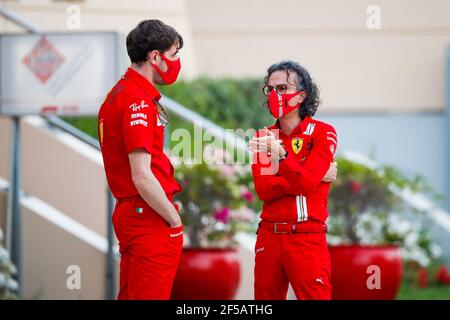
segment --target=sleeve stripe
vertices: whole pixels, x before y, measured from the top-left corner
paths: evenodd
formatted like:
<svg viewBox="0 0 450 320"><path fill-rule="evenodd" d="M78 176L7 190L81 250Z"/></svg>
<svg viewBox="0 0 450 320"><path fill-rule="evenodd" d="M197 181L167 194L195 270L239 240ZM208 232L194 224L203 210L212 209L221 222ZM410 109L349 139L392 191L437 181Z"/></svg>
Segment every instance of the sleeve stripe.
<svg viewBox="0 0 450 320"><path fill-rule="evenodd" d="M333 141L336 146L337 144L337 142L334 138L328 137L327 136L327 140L329 140Z"/></svg>
<svg viewBox="0 0 450 320"><path fill-rule="evenodd" d="M337 135L333 132L329 131L326 133L334 136L337 138Z"/></svg>

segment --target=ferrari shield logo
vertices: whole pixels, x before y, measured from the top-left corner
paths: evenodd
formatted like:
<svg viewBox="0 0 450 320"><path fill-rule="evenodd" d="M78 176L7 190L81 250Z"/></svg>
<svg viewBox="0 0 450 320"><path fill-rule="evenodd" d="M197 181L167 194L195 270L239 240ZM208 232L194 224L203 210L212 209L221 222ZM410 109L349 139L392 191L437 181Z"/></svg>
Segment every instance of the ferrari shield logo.
<svg viewBox="0 0 450 320"><path fill-rule="evenodd" d="M292 140L292 148L295 154L298 154L301 150L303 143L303 139L299 138L295 138L293 139Z"/></svg>

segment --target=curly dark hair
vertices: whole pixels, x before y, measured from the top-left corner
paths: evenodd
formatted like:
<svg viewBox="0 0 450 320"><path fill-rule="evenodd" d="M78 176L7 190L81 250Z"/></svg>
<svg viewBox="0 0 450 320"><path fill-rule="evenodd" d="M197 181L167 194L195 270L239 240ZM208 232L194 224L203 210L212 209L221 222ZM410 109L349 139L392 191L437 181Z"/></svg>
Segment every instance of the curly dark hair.
<svg viewBox="0 0 450 320"><path fill-rule="evenodd" d="M127 51L131 61L134 63L141 64L147 61L149 51L157 50L162 53L170 49L172 45L177 44L179 50L183 47L183 38L174 28L157 19L143 20L132 30L128 33L126 40Z"/></svg>
<svg viewBox="0 0 450 320"><path fill-rule="evenodd" d="M319 97L319 89L307 70L302 66L298 63L294 62L290 60L286 60L274 64L270 66L267 70L267 74L264 79L264 86L266 86L269 78L272 73L277 71L281 71L285 70L289 79L290 72L296 72L298 79L297 90L303 90L306 92L306 96L299 109L299 114L302 120L307 116L313 117L315 114L321 101Z"/></svg>

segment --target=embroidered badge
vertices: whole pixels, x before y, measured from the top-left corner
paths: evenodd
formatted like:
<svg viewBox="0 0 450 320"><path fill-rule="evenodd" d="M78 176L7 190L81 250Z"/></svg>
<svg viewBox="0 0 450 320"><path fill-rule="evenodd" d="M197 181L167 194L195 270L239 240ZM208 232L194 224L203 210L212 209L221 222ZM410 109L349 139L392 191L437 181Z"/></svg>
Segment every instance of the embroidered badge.
<svg viewBox="0 0 450 320"><path fill-rule="evenodd" d="M292 141L292 148L295 154L297 154L301 151L303 144L303 139L301 138L293 138Z"/></svg>

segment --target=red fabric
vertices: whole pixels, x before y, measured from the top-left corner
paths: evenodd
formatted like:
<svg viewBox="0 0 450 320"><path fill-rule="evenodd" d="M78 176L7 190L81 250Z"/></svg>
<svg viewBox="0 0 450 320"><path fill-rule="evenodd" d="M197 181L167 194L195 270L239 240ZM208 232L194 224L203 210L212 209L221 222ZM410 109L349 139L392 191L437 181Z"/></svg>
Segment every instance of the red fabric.
<svg viewBox="0 0 450 320"><path fill-rule="evenodd" d="M330 278L331 268L325 233L276 234L263 229L259 230L255 249L254 290L255 300L285 300L287 293L289 282L291 285L298 300L331 300L331 289Z"/></svg>
<svg viewBox="0 0 450 320"><path fill-rule="evenodd" d="M272 164L269 155L262 153L255 154L252 167L256 192L264 202L261 217L263 222L297 222L304 224L320 222L324 224L328 216L327 201L330 184L321 182L333 159L337 144L336 131L330 125L306 117L288 137L279 128L278 122L269 129L284 143L288 156L277 165ZM331 289L330 278L331 268L325 233L274 234L273 232L259 228L255 250L255 280L254 285L255 299L285 299L290 282L298 299L318 299L327 300L331 299ZM260 131L259 136L264 134Z"/></svg>
<svg viewBox="0 0 450 320"><path fill-rule="evenodd" d="M166 57L162 54L160 54L161 57L166 64L167 68L165 72L160 69L157 65L158 64L152 64L155 69L162 79L166 85L170 85L176 81L181 68L181 63L180 58L179 58L175 60L171 60Z"/></svg>
<svg viewBox="0 0 450 320"><path fill-rule="evenodd" d="M293 106L289 105L289 101L293 98L301 93L302 91L288 94L286 93L281 95L277 93L275 89L273 89L268 98L268 104L270 112L274 118L278 119L283 116L297 109L300 104L300 102Z"/></svg>
<svg viewBox="0 0 450 320"><path fill-rule="evenodd" d="M120 268L120 289L118 299L123 300L135 299L156 300L169 300L173 282L181 256L183 241L183 227L170 228L164 220L141 198L135 198L128 201L124 201L117 204L113 215L113 223L116 234L119 241L121 257Z"/></svg>
<svg viewBox="0 0 450 320"><path fill-rule="evenodd" d="M314 219L325 223L328 216L327 206L330 183L321 182L330 165L333 161L337 145L337 138L335 129L328 124L306 117L290 135L286 135L278 128L278 122L269 129L284 142L285 148L288 152L288 156L277 165L271 164L270 157L264 153L254 153L252 168L256 192L264 203L261 218L268 221L283 222ZM297 146L301 144L298 154L294 151L294 146L298 140ZM258 136L263 135L263 131L259 131Z"/></svg>
<svg viewBox="0 0 450 320"><path fill-rule="evenodd" d="M127 197L139 194L132 180L128 154L139 148L146 149L151 155L151 170L162 186L168 198L172 199L174 193L181 191L181 188L174 178L174 169L167 156L163 153L164 135L164 129L159 120L156 105L153 100L160 100L160 95L156 88L142 76L130 68L108 94L100 109L98 117L98 134L108 183L113 195L117 198Z"/></svg>
<svg viewBox="0 0 450 320"><path fill-rule="evenodd" d="M259 223L259 228L279 234L281 233L285 234L308 233L326 233L327 229L327 225L313 220L309 220L305 222L274 223L263 220Z"/></svg>

